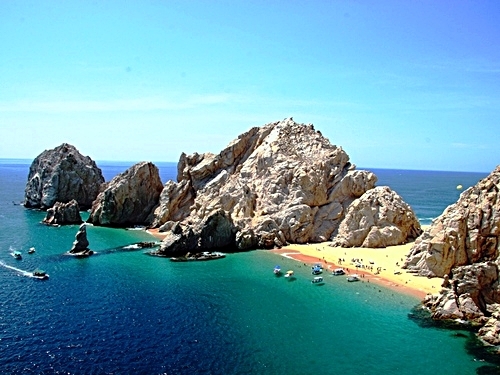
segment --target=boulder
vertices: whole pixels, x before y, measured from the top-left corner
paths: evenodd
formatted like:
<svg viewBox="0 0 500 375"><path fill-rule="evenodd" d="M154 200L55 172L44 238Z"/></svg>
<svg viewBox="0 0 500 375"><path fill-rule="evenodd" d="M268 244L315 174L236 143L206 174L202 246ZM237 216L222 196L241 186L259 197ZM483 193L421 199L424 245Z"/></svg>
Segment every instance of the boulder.
<svg viewBox="0 0 500 375"><path fill-rule="evenodd" d="M491 315L484 325L484 326L479 329L478 334L479 338L488 345L500 346L500 304L495 304L490 306L490 311Z"/></svg>
<svg viewBox="0 0 500 375"><path fill-rule="evenodd" d="M421 226L412 209L398 194L385 185L370 190L355 200L348 206L345 218L340 225L339 230L332 242L332 246L379 248L402 244L415 239L422 233Z"/></svg>
<svg viewBox="0 0 500 375"><path fill-rule="evenodd" d="M269 248L282 246L291 243L321 242L329 240L337 232L350 204L375 186L377 178L372 172L355 169L343 149L332 144L310 125L296 123L291 118L251 129L237 138L218 154L182 154L179 160L177 182L168 182L160 196L160 202L154 213L153 225L168 234L158 253L165 255L177 253L172 243L191 236L198 236L198 240L189 242L186 246L197 246L208 243L203 231L199 230L207 218L218 212L231 222L231 241L235 249ZM173 232L173 228L182 228L182 234Z"/></svg>
<svg viewBox="0 0 500 375"><path fill-rule="evenodd" d="M78 202L75 200L71 200L69 203L56 202L53 207L48 209L45 217L43 223L50 225L58 225L77 224L81 224L83 221L81 217Z"/></svg>
<svg viewBox="0 0 500 375"><path fill-rule="evenodd" d="M121 227L133 225L144 225L151 224L152 218L151 214L154 208L158 205L160 194L163 189L163 185L160 179L158 168L151 162L141 162L132 166L124 172L113 178L110 182L105 185L103 190L97 197L92 206L92 209L88 221L96 225Z"/></svg>
<svg viewBox="0 0 500 375"><path fill-rule="evenodd" d="M83 210L91 207L92 203L97 196L104 178L100 169L90 157L84 156L72 145L64 143L54 149L45 151L35 158L31 165L25 190L24 206L28 208L39 208L45 210L52 207L56 202L67 203L74 199Z"/></svg>

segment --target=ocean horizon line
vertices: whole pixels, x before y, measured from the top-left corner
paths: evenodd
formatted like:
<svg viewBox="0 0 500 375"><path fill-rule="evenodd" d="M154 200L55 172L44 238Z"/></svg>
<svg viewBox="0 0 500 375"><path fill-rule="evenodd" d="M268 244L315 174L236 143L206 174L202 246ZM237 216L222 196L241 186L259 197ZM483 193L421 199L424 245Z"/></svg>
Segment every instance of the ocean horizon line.
<svg viewBox="0 0 500 375"><path fill-rule="evenodd" d="M381 167L376 167L356 166L356 170L369 170L367 171L376 170L399 171L423 172L464 173L483 173L488 174L492 171L451 170L433 169L419 169L399 167L395 168ZM132 166L137 163L144 161L149 161L155 164L164 164L162 165L171 164L178 164L178 161L149 160L139 160L135 161L131 160L124 160L92 159L98 164L110 164L117 163L114 165L121 165L119 166L128 165ZM0 157L0 164L30 164L35 159L25 158L12 158Z"/></svg>

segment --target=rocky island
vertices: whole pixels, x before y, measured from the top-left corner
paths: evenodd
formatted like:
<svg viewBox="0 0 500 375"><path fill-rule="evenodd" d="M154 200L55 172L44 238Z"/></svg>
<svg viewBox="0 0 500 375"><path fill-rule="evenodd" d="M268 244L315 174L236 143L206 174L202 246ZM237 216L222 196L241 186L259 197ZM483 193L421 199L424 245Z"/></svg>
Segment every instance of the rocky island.
<svg viewBox="0 0 500 375"><path fill-rule="evenodd" d="M202 251L227 247L240 250L280 247L290 243L324 242L339 236L339 228L349 211L356 210L351 204L366 193L374 188L377 178L372 172L356 169L343 149L330 143L313 125L296 123L291 118L251 129L237 138L218 154L204 154L182 155L179 162L177 182L170 181L163 188L151 227L157 227L166 235L157 254L173 256L183 255L188 251ZM409 205L399 205L396 211L386 214L380 222L381 226L389 228L385 233L391 233L391 241L383 240L384 235L375 235L372 229L377 223L365 220L365 237L370 235L370 245L377 246L406 242L420 233L420 226ZM384 190L373 190L372 196L392 194L387 186Z"/></svg>
<svg viewBox="0 0 500 375"><path fill-rule="evenodd" d="M25 190L24 207L29 208L37 208L46 210L54 206L55 202L67 203L74 199L81 209L89 209L100 191L100 185L105 181L100 169L90 157L84 156L72 145L65 143L53 149L45 151L35 158L31 165Z"/></svg>

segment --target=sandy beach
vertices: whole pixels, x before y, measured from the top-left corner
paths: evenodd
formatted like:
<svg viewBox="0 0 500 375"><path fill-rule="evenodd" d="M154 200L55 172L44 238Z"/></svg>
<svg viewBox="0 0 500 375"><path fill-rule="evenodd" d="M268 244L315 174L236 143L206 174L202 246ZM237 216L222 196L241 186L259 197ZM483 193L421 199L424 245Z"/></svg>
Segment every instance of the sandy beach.
<svg viewBox="0 0 500 375"><path fill-rule="evenodd" d="M152 235L156 238L160 240L163 240L166 236L166 234L161 232L160 232L158 228L149 228L151 229L147 229L146 232Z"/></svg>
<svg viewBox="0 0 500 375"><path fill-rule="evenodd" d="M324 270L332 271L337 268L343 268L347 274L359 274L362 282L372 282L389 287L401 292L410 294L422 299L428 294L438 293L441 288L443 278L426 278L409 273L401 267L413 243L377 249L356 247L352 248L331 247L328 242L322 243L302 245L294 244L272 251L282 256L309 264L322 263Z"/></svg>

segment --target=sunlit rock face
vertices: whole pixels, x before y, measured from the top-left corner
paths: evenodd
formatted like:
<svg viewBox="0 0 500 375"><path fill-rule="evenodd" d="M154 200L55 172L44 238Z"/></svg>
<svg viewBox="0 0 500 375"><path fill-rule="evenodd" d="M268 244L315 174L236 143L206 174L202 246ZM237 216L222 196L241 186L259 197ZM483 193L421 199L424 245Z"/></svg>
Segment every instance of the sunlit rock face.
<svg viewBox="0 0 500 375"><path fill-rule="evenodd" d="M57 202L67 203L74 199L81 209L87 209L91 207L92 203L99 193L100 187L104 180L101 170L90 157L84 156L72 145L65 143L55 148L45 151L35 158L31 165L25 190L24 206L28 208L49 209Z"/></svg>
<svg viewBox="0 0 500 375"><path fill-rule="evenodd" d="M334 145L311 125L299 124L290 118L251 129L237 138L218 154L182 154L179 161L177 182L168 182L162 192L159 205L154 213L153 225L168 234L160 250L164 254L176 254L187 249L174 245L175 240L197 245L197 250L214 247L214 243L229 244L238 249L264 248L277 247L290 243L322 242L331 239L337 232L350 204L374 186L377 179L372 172L356 170L342 148ZM215 223L232 230L221 230ZM211 230L207 229L207 222L211 223Z"/></svg>
<svg viewBox="0 0 500 375"><path fill-rule="evenodd" d="M457 202L449 206L415 242L405 263L405 268L420 275L431 277L436 276L445 277L446 282L440 294L428 298L426 302L435 319L463 319L484 326L479 332L481 339L496 346L500 341L497 334L500 326L498 319L500 311L499 259L500 213L500 165L490 175L480 181L474 186L463 192Z"/></svg>
<svg viewBox="0 0 500 375"><path fill-rule="evenodd" d="M145 225L151 223L153 210L158 205L160 194L163 188L158 169L152 162L141 162L134 165L122 173L115 177L103 187L103 191L98 195L92 206L92 209L88 221L94 225L122 227L132 225Z"/></svg>
<svg viewBox="0 0 500 375"><path fill-rule="evenodd" d="M416 239L422 232L420 224L411 207L395 192L386 186L382 186L373 188L354 201L348 208L346 216L340 226L338 233L332 241L332 246L353 247L381 248L389 246L403 244L409 241Z"/></svg>

